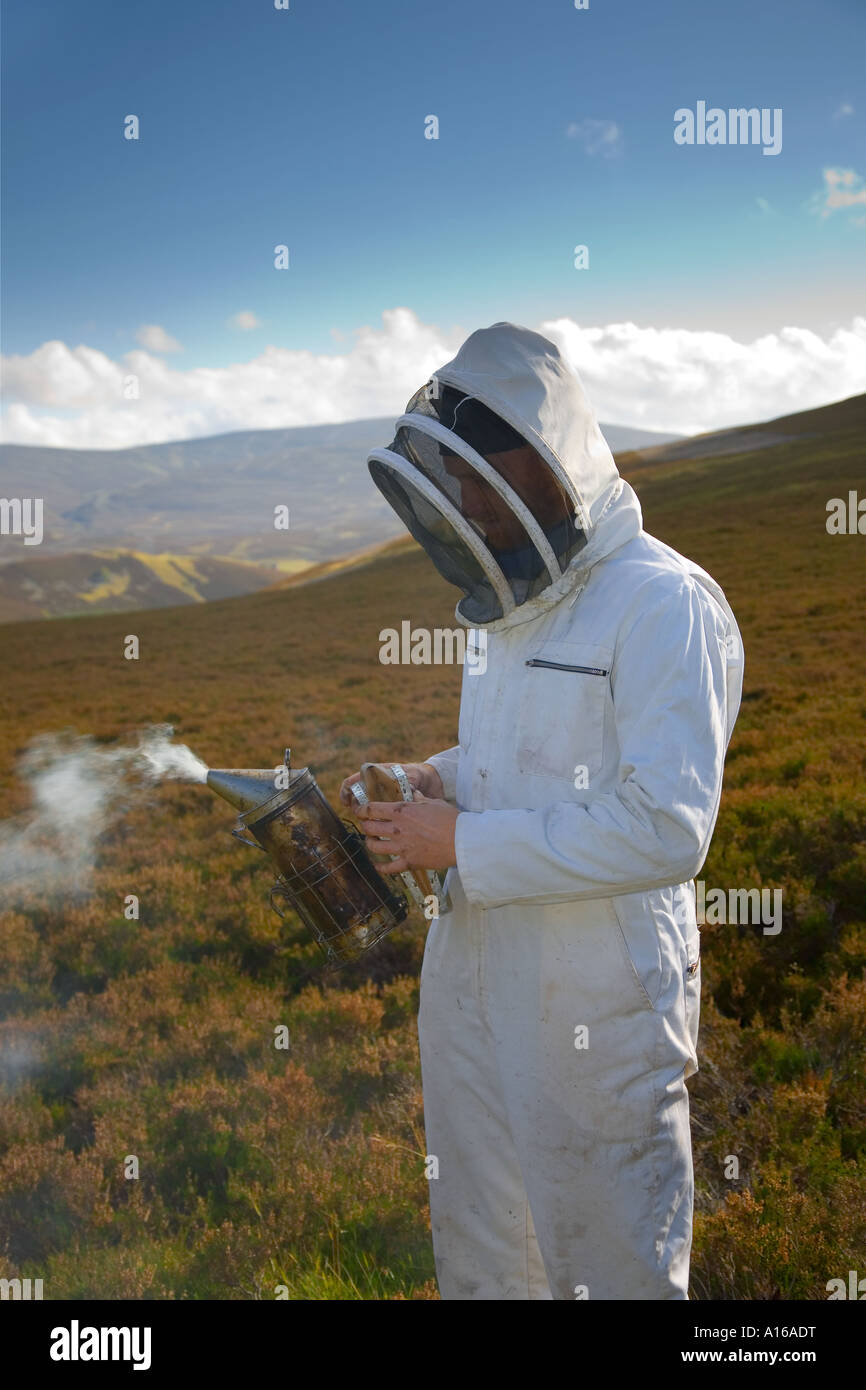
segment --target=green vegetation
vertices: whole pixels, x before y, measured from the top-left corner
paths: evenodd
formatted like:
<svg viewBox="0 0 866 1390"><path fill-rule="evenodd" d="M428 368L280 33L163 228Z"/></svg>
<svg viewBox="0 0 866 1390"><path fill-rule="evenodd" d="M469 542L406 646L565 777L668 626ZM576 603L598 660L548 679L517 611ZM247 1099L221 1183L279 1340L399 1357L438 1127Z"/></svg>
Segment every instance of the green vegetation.
<svg viewBox="0 0 866 1390"><path fill-rule="evenodd" d="M21 909L4 917L0 942L0 1062L0 1276L44 1278L46 1298L273 1299L281 1286L290 1298L435 1298L415 1022L424 926L416 917L349 971L324 978L301 924L283 923L267 908L268 865L230 839L231 810L203 788L168 784L122 822L103 845L93 897L81 902ZM703 878L708 886L783 888L784 928L775 938L752 926L705 926L700 1073L690 1081L697 1188L692 1298L825 1299L827 1279L866 1272L866 842L864 644L864 537L826 535L826 500L865 486L864 401L809 414L809 434L755 453L647 466L635 473L648 529L701 563L723 583L745 634L746 694L730 753L720 820ZM6 815L26 810L26 793L12 775L15 758L35 733L72 726L107 741L164 720L212 766L272 766L289 743L333 798L342 776L364 759L421 758L455 741L459 669L381 667L377 633L407 617L417 626L452 626L454 597L417 550L398 548L359 570L240 599L141 613L0 628L8 700L0 733ZM133 630L142 642L139 662L123 660L123 636ZM140 897L140 921L125 920L123 899ZM278 1024L290 1028L288 1052L273 1047ZM126 1155L138 1157L139 1180L124 1177ZM739 1177L726 1176L729 1154L739 1158Z"/></svg>

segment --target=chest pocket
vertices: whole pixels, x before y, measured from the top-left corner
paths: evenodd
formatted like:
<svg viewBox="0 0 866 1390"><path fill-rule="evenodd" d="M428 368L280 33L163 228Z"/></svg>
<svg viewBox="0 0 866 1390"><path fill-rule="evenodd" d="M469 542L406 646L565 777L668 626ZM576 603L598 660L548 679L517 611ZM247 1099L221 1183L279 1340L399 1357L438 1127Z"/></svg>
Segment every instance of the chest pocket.
<svg viewBox="0 0 866 1390"><path fill-rule="evenodd" d="M522 676L522 690L516 724L518 770L523 774L562 780L580 788L580 783L574 780L580 769L586 768L585 779L590 789L603 764L605 711L610 697L609 679L613 655L612 649L598 645L548 640L527 656Z"/></svg>

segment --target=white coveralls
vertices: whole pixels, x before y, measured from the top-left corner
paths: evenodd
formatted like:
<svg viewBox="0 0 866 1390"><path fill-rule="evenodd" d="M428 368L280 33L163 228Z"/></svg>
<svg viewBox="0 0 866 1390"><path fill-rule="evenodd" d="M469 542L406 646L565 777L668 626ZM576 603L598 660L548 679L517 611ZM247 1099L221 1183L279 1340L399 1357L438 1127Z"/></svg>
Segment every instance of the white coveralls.
<svg viewBox="0 0 866 1390"><path fill-rule="evenodd" d="M456 860L446 883L454 907L430 925L422 969L419 1028L427 1150L439 1163L429 1183L437 1282L443 1299L537 1299L686 1300L694 1202L687 1077L696 1071L700 976L694 880L704 863L719 808L725 752L740 705L744 653L736 621L719 585L697 565L643 531L638 497L620 476L576 376L547 339L511 324L477 331L434 379L475 397L512 424L566 480L586 542L557 581L487 625L485 673L464 666L458 744L427 759L441 774L445 796L457 804Z"/></svg>

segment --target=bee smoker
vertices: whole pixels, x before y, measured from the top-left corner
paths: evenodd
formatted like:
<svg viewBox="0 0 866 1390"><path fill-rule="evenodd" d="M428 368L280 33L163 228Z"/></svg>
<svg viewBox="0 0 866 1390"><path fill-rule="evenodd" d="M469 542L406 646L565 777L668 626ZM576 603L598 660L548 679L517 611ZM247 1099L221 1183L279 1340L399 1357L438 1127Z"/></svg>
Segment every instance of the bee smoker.
<svg viewBox="0 0 866 1390"><path fill-rule="evenodd" d="M331 968L338 967L364 954L409 914L407 898L391 888L377 870L357 829L336 814L319 788L310 769L292 770L288 748L283 766L273 769L210 769L206 783L239 810L238 821L231 833L244 843L266 852L279 870L270 894L271 905L280 916L285 916L280 900L292 907L311 932Z"/></svg>

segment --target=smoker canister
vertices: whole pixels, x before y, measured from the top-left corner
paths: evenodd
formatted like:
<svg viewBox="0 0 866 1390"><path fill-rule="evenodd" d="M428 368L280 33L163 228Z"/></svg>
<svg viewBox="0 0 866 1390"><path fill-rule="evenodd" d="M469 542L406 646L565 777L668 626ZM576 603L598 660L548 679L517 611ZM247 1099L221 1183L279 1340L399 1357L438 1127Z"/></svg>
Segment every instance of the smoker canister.
<svg viewBox="0 0 866 1390"><path fill-rule="evenodd" d="M357 830L337 816L322 793L308 767L288 774L290 784L239 815L235 836L266 851L280 870L270 896L275 910L284 916L278 900L283 899L295 910L308 927L332 967L357 958L407 916L409 908L405 897L392 889L376 869Z"/></svg>

